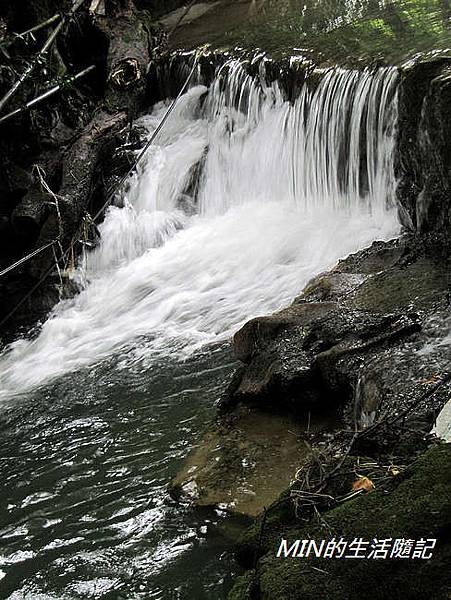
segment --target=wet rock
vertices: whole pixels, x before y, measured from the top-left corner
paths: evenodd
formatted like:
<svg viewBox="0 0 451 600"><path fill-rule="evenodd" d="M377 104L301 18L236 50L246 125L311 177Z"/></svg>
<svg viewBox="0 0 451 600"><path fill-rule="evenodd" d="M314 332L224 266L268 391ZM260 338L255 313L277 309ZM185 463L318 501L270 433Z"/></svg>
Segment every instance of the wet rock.
<svg viewBox="0 0 451 600"><path fill-rule="evenodd" d="M208 151L206 147L201 158L191 168L187 176L186 184L177 202L177 207L188 215L192 215L195 214L198 208L198 195L202 180L202 177L205 166Z"/></svg>
<svg viewBox="0 0 451 600"><path fill-rule="evenodd" d="M296 412L308 408L319 410L333 405L350 426L364 426L388 414L403 410L422 390L421 381L429 378L435 370L443 374L447 369L445 352L431 360L418 350L429 343L438 343L444 331L429 327L430 320L446 314L450 284L450 263L446 252L434 253L427 244L407 239L385 245L378 243L340 263L331 271L312 280L291 306L271 316L254 319L245 325L234 337L235 354L245 365L237 374L222 403L223 411L243 401L279 411L284 408ZM445 402L445 390L434 397L433 406L422 406L419 414L411 416L422 421L422 431L433 424L434 414Z"/></svg>
<svg viewBox="0 0 451 600"><path fill-rule="evenodd" d="M226 417L219 418L204 436L188 457L183 467L171 484L171 494L179 499L197 506L215 506L227 511L254 517L266 507L273 503L289 484L297 468L308 453L307 447L303 441L307 428L311 434L333 427L335 423L333 416L325 414L320 418L310 420L305 413L303 422L288 415L274 415L242 406Z"/></svg>
<svg viewBox="0 0 451 600"><path fill-rule="evenodd" d="M103 152L109 141L126 123L126 113L120 113L113 116L103 113L99 113L66 153L62 175L61 187L58 193L57 202L53 197L53 208L52 213L46 221L35 246L40 247L56 239L60 240L61 246L65 250L78 241L78 230L82 219L88 210L89 204L92 197L94 176ZM28 270L31 275L38 279L49 269L54 262L55 258L53 246L40 254L28 264Z"/></svg>
<svg viewBox="0 0 451 600"><path fill-rule="evenodd" d="M0 313L2 320L6 319L1 326L1 335L0 339L5 345L17 339L18 334L27 334L43 318L50 313L54 306L62 297L61 282L58 277L49 277L43 285L38 286L38 281L30 276L31 275L23 275L11 277L0 283ZM72 286L68 281L67 294ZM6 318L13 312L13 319ZM72 289L72 294L76 292Z"/></svg>
<svg viewBox="0 0 451 600"><path fill-rule="evenodd" d="M348 297L346 304L361 310L379 312L403 310L426 310L448 292L450 284L450 259L445 255L431 253L424 256L417 256L412 260L393 268L382 271L366 281ZM422 242L418 242L419 248Z"/></svg>
<svg viewBox="0 0 451 600"><path fill-rule="evenodd" d="M431 231L449 231L451 226L450 202L451 188L451 60L445 58L414 64L403 71L399 97L399 116L396 158L396 173L398 180L397 195L402 222L408 228L422 232Z"/></svg>
<svg viewBox="0 0 451 600"><path fill-rule="evenodd" d="M234 336L233 340L235 356L244 363L249 363L254 355L268 346L268 344L278 335L294 324L301 327L315 319L325 315L336 309L336 305L332 303L322 303L298 304L297 303L273 315L253 319L244 325Z"/></svg>
<svg viewBox="0 0 451 600"><path fill-rule="evenodd" d="M451 588L451 576L447 565L451 557L451 547L448 533L451 526L450 474L451 444L434 447L416 461L400 476L393 478L389 489L379 489L346 502L303 525L296 520L292 504L286 503L268 512L263 530L260 520L248 531L241 543L239 556L248 568L256 556L264 555L257 564L257 568L238 581L229 596L230 600L242 600L256 597L269 600L277 598L298 598L315 600L319 597L352 600L362 597L362 589L374 600L383 600L387 598L417 600L428 597L446 600ZM282 537L293 541L297 539L329 540L333 537L350 541L360 537L364 540L383 539L436 539L437 543L430 560L413 559L361 560L337 560L312 558L277 558L276 554Z"/></svg>
<svg viewBox="0 0 451 600"><path fill-rule="evenodd" d="M367 277L364 273L351 273L332 272L321 274L311 280L303 291L302 295L293 302L297 304L304 302L313 302L336 301L353 292L364 282Z"/></svg>
<svg viewBox="0 0 451 600"><path fill-rule="evenodd" d="M296 304L288 310L289 319L283 320L278 317L272 322L263 321L265 328L260 327L261 321L254 322L238 335L239 358L244 355L249 360L234 393L235 401L254 401L267 403L276 409L287 406L294 410L309 406L339 405L353 392L354 378L350 375L355 367L355 356L360 363L363 357L372 356L375 352L379 352L395 341L418 330L420 324L415 316L398 314L388 315L372 314L365 311L359 311L328 303ZM324 316L315 316L317 306L324 308ZM242 352L246 347L245 340L252 349L252 354ZM306 309L314 307L308 319L309 311L304 309L299 316L298 308ZM343 363L352 365L348 370L343 369ZM300 318L296 320L297 313Z"/></svg>
<svg viewBox="0 0 451 600"><path fill-rule="evenodd" d="M398 264L415 242L407 234L387 242L376 241L369 247L347 257L339 262L336 267L332 270L332 273L373 275L379 272L384 271Z"/></svg>
<svg viewBox="0 0 451 600"><path fill-rule="evenodd" d="M145 104L146 90L145 73L150 56L152 41L147 21L143 14L131 10L130 1L113 6L108 3L105 17L91 15L85 6L80 8L76 19L60 32L57 49L50 53L48 63L42 65L42 74L48 82L61 75L61 68L72 74L94 64L96 68L95 75L86 79L75 89L64 89L61 94L40 105L31 115L24 113L2 126L0 188L0 215L2 234L2 254L0 261L2 268L8 266L34 249L58 238L57 257L65 256L60 261L60 271L66 267L67 251L75 258L83 246L81 230L87 211L93 215L104 205L106 198L102 170L107 157L115 154L115 137L129 119L134 117ZM35 318L46 315L49 307L59 299L61 291L56 265L53 246L37 256L4 281L0 293L0 321L8 330L25 322L34 323L24 315L26 310ZM64 11L71 2L57 3L53 2L40 2L31 12L8 8L7 15L9 29L18 31L34 26L60 10ZM16 67L27 61L44 41L45 31L25 45L16 40L12 56ZM36 95L36 78L25 83L14 102L20 104ZM39 165L44 182L31 178L33 164ZM0 85L6 89L12 82L2 77ZM57 283L40 279L49 274L51 279L55 274ZM63 292L70 287L63 276ZM100 20L105 24L105 30L101 32ZM33 289L42 285L42 293ZM123 106L127 113L116 111ZM116 112L109 115L105 107Z"/></svg>
<svg viewBox="0 0 451 600"><path fill-rule="evenodd" d="M340 262L334 269L313 279L291 306L272 316L251 320L234 336L235 352L244 364L234 377L222 407L225 412L247 405L278 415L283 408L295 417L308 407L313 417L327 410L342 418L349 432L369 430L369 435L359 436L351 447L344 430L331 432L329 442L310 440L315 465L326 447L333 458L331 465L320 465L323 472L334 472L334 464L338 465L336 474L322 491L334 499L352 489L353 480L359 476L352 463L362 464L362 455L385 464L408 464L430 447L430 430L451 393L449 373L450 247L441 237L406 237L387 243L380 242ZM390 472L396 480L372 493L329 509L304 525L295 511L292 486L283 492L270 510L259 517L238 544L236 555L241 565L251 570L237 582L229 597L234 600L249 598L317 598L319 592L328 598L357 598L366 585L373 589L381 577L389 578L390 585L371 597L406 597L420 600L425 594L445 600L451 581L443 569L451 554L447 538L451 515L448 490L450 483L445 465L449 459L449 447L432 448L397 479L398 468ZM415 569L407 561L384 563L382 569L374 560L353 568L350 561L303 561L274 559L281 539L330 539L333 534L337 538L438 538L436 558ZM348 478L350 464L352 481Z"/></svg>
<svg viewBox="0 0 451 600"><path fill-rule="evenodd" d="M25 195L13 211L11 217L12 224L15 230L20 236L24 236L31 240L36 240L49 211L49 203L51 200L50 196L46 195L37 183L32 183Z"/></svg>

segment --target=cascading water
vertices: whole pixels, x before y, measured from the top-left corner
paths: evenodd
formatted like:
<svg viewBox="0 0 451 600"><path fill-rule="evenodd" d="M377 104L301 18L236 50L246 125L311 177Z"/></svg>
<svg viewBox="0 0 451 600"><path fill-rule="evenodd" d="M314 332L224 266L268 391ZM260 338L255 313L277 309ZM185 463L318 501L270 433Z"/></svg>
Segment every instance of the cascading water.
<svg viewBox="0 0 451 600"><path fill-rule="evenodd" d="M277 82L267 85L262 61L259 76L251 78L238 60L229 61L220 69L210 89L198 84L186 93L130 183L123 208L111 207L101 227L102 243L84 258L76 276L87 285L75 299L60 303L35 340L17 340L0 358L1 396L22 393L57 376L100 361L117 352L126 360L150 360L157 355L178 353L181 358L206 344L226 339L248 318L280 308L299 292L308 279L346 255L378 239L393 237L398 227L393 201L394 181L392 159L396 111L396 69L384 68L364 72L335 69L315 74L316 88L308 79L294 103L285 101ZM167 107L164 102L140 122L152 134ZM201 171L199 182L190 186L194 171Z"/></svg>
<svg viewBox="0 0 451 600"><path fill-rule="evenodd" d="M392 201L394 184L392 157L396 110L396 70L359 71L332 70L313 74L293 103L285 101L277 83L267 84L262 63L260 75L252 78L237 60L222 66L210 88L197 84L184 95L130 184L121 207L110 207L101 226L102 240L98 248L84 256L75 275L85 288L76 298L59 304L34 341L18 340L0 356L0 431L2 495L0 499L0 595L7 597L75 599L109 597L163 600L167 598L225 598L230 587L230 565L220 532L225 522L220 514L192 512L168 498L167 487L200 431L212 417L213 406L233 365L227 340L246 319L281 308L297 294L310 277L334 264L338 259L378 239L394 237L399 229ZM164 102L140 121L151 136L167 107Z"/></svg>

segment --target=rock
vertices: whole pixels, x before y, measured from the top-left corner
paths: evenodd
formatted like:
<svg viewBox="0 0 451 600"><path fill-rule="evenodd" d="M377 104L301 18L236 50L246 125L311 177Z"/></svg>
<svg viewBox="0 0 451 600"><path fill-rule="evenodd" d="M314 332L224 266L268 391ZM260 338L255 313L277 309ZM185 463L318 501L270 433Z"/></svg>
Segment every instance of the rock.
<svg viewBox="0 0 451 600"><path fill-rule="evenodd" d="M343 273L339 272L335 273L333 271L329 273L323 273L312 279L303 291L302 295L297 298L294 302L296 304L304 302L313 302L336 301L353 292L366 280L367 276L363 273Z"/></svg>
<svg viewBox="0 0 451 600"><path fill-rule="evenodd" d="M0 174L0 214L2 233L2 269L30 251L56 239L60 241L64 252L69 251L76 256L81 248L79 231L86 212L94 214L105 204L105 180L101 171L115 151L116 137L120 130L146 106L147 88L146 72L153 42L147 13L138 13L128 0L105 1L105 15L97 14L98 3L92 3L95 15L89 13L88 6L81 7L76 21L67 25L58 37L57 64L46 64L45 77L49 79L61 75L60 68L66 66L69 73L96 65L96 75L86 79L78 89L70 89L34 110L32 120L26 112L3 126L0 147L2 166ZM60 298L59 280L43 285L43 292L31 292L44 274L48 274L56 263L53 248L49 248L8 278L0 291L0 321L8 315L7 330L26 322L31 324L48 312L49 306ZM19 31L35 25L61 10L65 11L72 2L45 1L36 4L31 13L9 7L6 15L10 29ZM22 46L17 42L14 67L20 66L35 50L33 44ZM33 163L40 166L51 193L29 178ZM35 95L35 90L25 83L16 99L19 104ZM0 83L6 88L12 83L3 78ZM30 291L31 295L23 304L19 303ZM34 321L27 318L26 311L34 317ZM60 268L65 269L65 260L61 260ZM70 292L66 281L63 287ZM36 46L41 42L38 35ZM16 306L17 312L10 316Z"/></svg>
<svg viewBox="0 0 451 600"><path fill-rule="evenodd" d="M177 498L197 506L219 507L230 512L255 517L266 507L273 503L288 486L297 469L308 454L308 450L304 440L307 428L312 435L335 426L334 418L327 414L313 420L305 413L303 422L288 415L271 415L242 406L226 417L221 418L211 427L188 457L183 467L171 484L171 494Z"/></svg>
<svg viewBox="0 0 451 600"><path fill-rule="evenodd" d="M333 405L351 427L358 423L363 426L387 414L395 414L412 402L422 388L421 381L429 378L435 370L444 374L447 368L445 352L431 360L417 350L429 343L437 343L448 333L429 325L436 319L445 318L450 286L450 261L446 250L436 253L425 241L406 239L385 244L378 243L342 261L331 271L312 280L291 306L273 315L250 320L234 337L234 353L244 364L224 397L221 407L224 411L242 402L251 403L277 412L284 409L300 413L307 408L317 411ZM421 406L422 416L415 414L425 428L433 423L433 410L440 410L445 400L443 391L434 397L433 407Z"/></svg>
<svg viewBox="0 0 451 600"><path fill-rule="evenodd" d="M413 239L409 236L405 234L403 236L387 242L383 241L376 241L368 248L366 248L339 261L337 265L332 271L333 273L338 272L338 273L355 275L355 274L372 275L388 270L398 264L408 252L414 243Z"/></svg>
<svg viewBox="0 0 451 600"><path fill-rule="evenodd" d="M15 231L21 236L26 237L30 240L36 240L43 224L49 212L49 203L53 199L43 191L38 184L34 183L30 187L22 199L13 211L11 215L11 221Z"/></svg>
<svg viewBox="0 0 451 600"><path fill-rule="evenodd" d="M418 600L428 597L440 600L447 600L451 586L451 573L447 566L451 558L451 545L448 533L451 523L450 470L451 444L434 446L409 467L402 475L392 478L389 489L377 489L370 493L358 496L322 514L320 519L314 518L304 525L295 519L292 505L285 503L282 508L279 503L267 514L263 533L260 520L245 535L239 546L240 561L248 567L252 565L255 556L262 556L255 571L250 571L238 581L229 596L229 600L243 600L257 597L266 600L280 598L310 600L329 598L336 600L358 600L365 594L373 600L400 599ZM347 560L308 558L277 558L276 554L282 538L293 541L298 539L329 540L333 537L350 541L360 537L371 542L375 539L436 539L437 543L430 560L413 559L361 560Z"/></svg>
<svg viewBox="0 0 451 600"><path fill-rule="evenodd" d="M367 280L346 299L345 304L356 309L380 313L404 310L418 311L431 309L435 303L449 291L450 277L450 260L446 252L436 254L432 252L422 256L416 256L393 268L387 269L376 274L372 278ZM419 240L413 243L418 245L419 250L423 243Z"/></svg>
<svg viewBox="0 0 451 600"><path fill-rule="evenodd" d="M43 226L36 244L38 248L55 239L60 239L61 245L64 250L78 242L78 231L82 218L88 211L90 201L92 197L94 178L106 146L115 135L126 123L126 113L120 113L113 116L100 112L69 149L66 153L62 175L61 187L57 195L58 205L53 201L53 210ZM34 278L39 279L55 261L53 249L50 248L41 253L28 263L28 271ZM79 250L77 246L75 253Z"/></svg>
<svg viewBox="0 0 451 600"><path fill-rule="evenodd" d="M192 166L187 176L186 184L177 202L177 207L188 215L191 216L195 214L198 209L198 195L200 186L202 181L202 177L205 166L208 151L207 147L203 153L201 158Z"/></svg>
<svg viewBox="0 0 451 600"><path fill-rule="evenodd" d="M284 402L296 410L296 405L328 404L346 394L346 377L341 377L336 366L346 358L352 360L353 356L370 354L395 339L418 329L416 318L400 314L382 315L359 311L329 303L306 303L293 305L272 318L262 318L251 321L235 337L238 358L246 357L247 366L234 393L236 401L245 400L259 401L264 399L277 410Z"/></svg>
<svg viewBox="0 0 451 600"><path fill-rule="evenodd" d="M244 363L250 363L253 357L259 352L265 349L272 340L279 334L291 326L295 325L299 327L327 314L336 308L336 304L330 303L326 304L316 303L308 304L294 304L290 307L272 315L253 319L244 325L234 336L233 340L235 356Z"/></svg>
<svg viewBox="0 0 451 600"><path fill-rule="evenodd" d="M451 189L451 59L442 58L415 64L403 70L399 95L399 111L398 136L396 154L397 197L400 208L400 217L405 227L422 232L432 231L441 232L449 232L451 225L450 203Z"/></svg>

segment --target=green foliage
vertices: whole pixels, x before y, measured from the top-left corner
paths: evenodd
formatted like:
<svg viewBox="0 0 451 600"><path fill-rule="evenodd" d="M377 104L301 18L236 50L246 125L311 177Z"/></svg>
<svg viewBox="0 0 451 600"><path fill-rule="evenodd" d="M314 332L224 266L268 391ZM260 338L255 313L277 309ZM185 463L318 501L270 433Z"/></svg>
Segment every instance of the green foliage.
<svg viewBox="0 0 451 600"><path fill-rule="evenodd" d="M376 0L367 0L356 5L342 0L333 1L325 0L257 0L250 5L253 9L249 14L249 21L229 28L227 33L218 34L222 39L212 40L219 45L230 44L243 44L257 46L273 52L288 53L294 48L305 48L321 59L329 61L352 62L375 60L389 62L398 62L420 52L448 48L451 34L449 9L446 0L394 0L383 3Z"/></svg>

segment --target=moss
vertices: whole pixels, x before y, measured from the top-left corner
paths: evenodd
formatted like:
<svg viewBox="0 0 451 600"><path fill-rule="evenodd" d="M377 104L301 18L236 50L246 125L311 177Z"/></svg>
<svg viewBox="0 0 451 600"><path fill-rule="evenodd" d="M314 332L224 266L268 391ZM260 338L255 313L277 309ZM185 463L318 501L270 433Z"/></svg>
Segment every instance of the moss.
<svg viewBox="0 0 451 600"><path fill-rule="evenodd" d="M236 0L222 3L201 18L181 26L172 38L171 43L176 47L194 47L206 42L210 43L216 48L237 46L259 47L279 56L290 55L294 48L302 47L305 54L323 64L357 64L361 61L369 62L380 61L391 64L402 61L414 53L449 48L449 34L448 17L441 0L396 0L382 4L376 0L369 0L351 5L343 0L325 2L292 0L268 0L258 3Z"/></svg>
<svg viewBox="0 0 451 600"><path fill-rule="evenodd" d="M265 547L271 549L259 562L257 569L258 576L256 598L275 600L332 598L336 600L356 600L363 595L374 600L421 599L429 597L438 600L447 599L451 586L451 574L449 568L451 549L449 534L451 527L451 472L449 468L451 457L451 444L432 447L414 463L391 493L379 491L359 497L323 514L321 521L312 520L304 527L287 522L285 514L274 515L274 519L266 524ZM392 538L417 539L422 538L436 538L438 542L432 560L371 560L279 559L275 557L282 533L286 539L329 539L333 536L347 540L361 537L365 540ZM234 588L233 600L249 598L244 593L239 594L243 586Z"/></svg>
<svg viewBox="0 0 451 600"><path fill-rule="evenodd" d="M296 524L294 509L289 490L286 490L274 504L268 508L265 515L261 515L255 519L251 526L245 530L236 543L235 552L236 558L240 564L246 568L251 568L255 565L256 559L260 557L273 546L274 537L285 530L287 526L292 526ZM263 521L264 519L264 525L262 529Z"/></svg>
<svg viewBox="0 0 451 600"><path fill-rule="evenodd" d="M248 571L247 573L237 579L234 586L230 592L229 591L228 600L251 600L254 586L255 582L255 571Z"/></svg>

